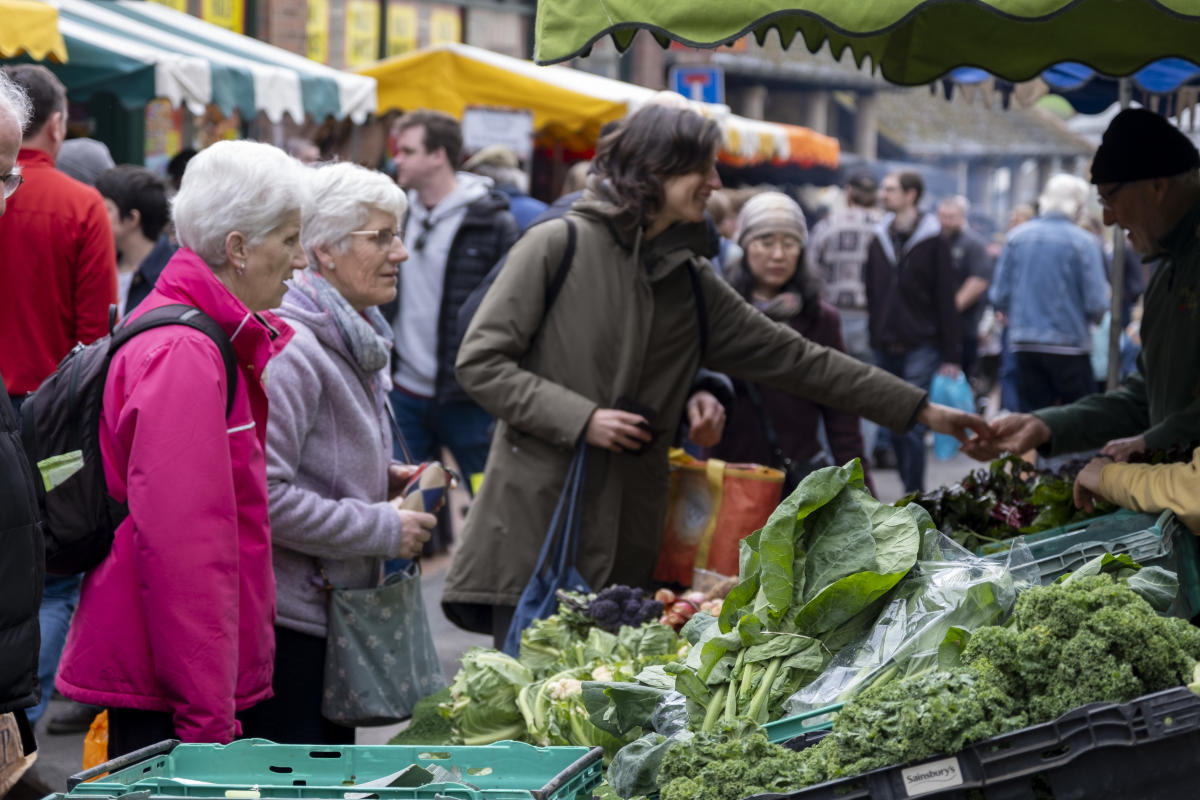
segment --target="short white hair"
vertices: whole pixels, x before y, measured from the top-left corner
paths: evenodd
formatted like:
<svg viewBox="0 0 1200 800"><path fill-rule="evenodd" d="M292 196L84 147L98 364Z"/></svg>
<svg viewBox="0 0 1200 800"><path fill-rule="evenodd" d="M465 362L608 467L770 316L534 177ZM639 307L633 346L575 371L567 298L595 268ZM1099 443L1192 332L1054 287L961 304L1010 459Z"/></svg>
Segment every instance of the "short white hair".
<svg viewBox="0 0 1200 800"><path fill-rule="evenodd" d="M308 193L304 166L275 146L251 141L220 141L204 149L188 162L179 190L171 205L179 243L190 249L214 269L226 263L225 242L229 234L236 231L245 235L250 245L256 244L285 222L288 213L302 211Z"/></svg>
<svg viewBox="0 0 1200 800"><path fill-rule="evenodd" d="M1060 213L1075 221L1086 204L1090 191L1090 185L1081 178L1067 173L1060 173L1052 176L1048 181L1038 201L1040 214Z"/></svg>
<svg viewBox="0 0 1200 800"><path fill-rule="evenodd" d="M23 131L32 114L32 104L25 90L9 78L4 72L0 69L0 111L5 112L4 116L10 116L16 123L19 131Z"/></svg>
<svg viewBox="0 0 1200 800"><path fill-rule="evenodd" d="M394 215L398 233L407 208L407 200L403 191L387 175L350 163L344 162L309 168L309 198L303 209L301 240L310 266L317 266L314 247L343 250L348 247L349 232L362 228L373 209Z"/></svg>
<svg viewBox="0 0 1200 800"><path fill-rule="evenodd" d="M969 213L969 202L963 195L951 195L941 199L938 204L938 209L947 208L954 208L965 216Z"/></svg>

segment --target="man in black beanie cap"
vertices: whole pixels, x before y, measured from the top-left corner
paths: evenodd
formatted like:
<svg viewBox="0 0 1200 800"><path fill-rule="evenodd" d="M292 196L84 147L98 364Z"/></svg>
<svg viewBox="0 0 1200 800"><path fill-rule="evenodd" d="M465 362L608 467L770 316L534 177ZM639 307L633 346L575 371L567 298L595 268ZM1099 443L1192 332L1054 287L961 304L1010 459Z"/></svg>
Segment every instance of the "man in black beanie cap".
<svg viewBox="0 0 1200 800"><path fill-rule="evenodd" d="M1089 396L1068 405L1010 416L994 422L995 438L990 444L977 440L963 447L973 457L985 459L1004 451L1021 453L1037 446L1047 456L1102 448L1108 460L1126 461L1132 453L1200 441L1200 153L1189 139L1160 115L1141 109L1127 109L1112 119L1092 162L1092 183L1096 185L1106 225L1118 224L1140 256L1162 260L1146 291L1141 329L1142 349L1137 371L1117 390ZM1097 480L1102 465L1089 466L1088 474Z"/></svg>

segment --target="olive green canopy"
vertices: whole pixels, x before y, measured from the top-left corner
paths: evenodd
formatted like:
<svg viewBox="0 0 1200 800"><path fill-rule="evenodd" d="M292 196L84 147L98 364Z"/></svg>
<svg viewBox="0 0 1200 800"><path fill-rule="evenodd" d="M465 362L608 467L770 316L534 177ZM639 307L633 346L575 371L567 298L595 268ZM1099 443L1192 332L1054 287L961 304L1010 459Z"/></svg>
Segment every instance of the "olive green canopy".
<svg viewBox="0 0 1200 800"><path fill-rule="evenodd" d="M671 40L702 47L728 43L752 32L761 42L774 28L787 48L799 36L808 50L815 52L828 42L836 56L849 46L858 63L869 58L888 81L903 85L925 84L960 66L979 67L996 76L1016 81L1030 79L1051 64L1067 61L1083 63L1101 73L1114 76L1129 75L1157 58L1176 56L1200 63L1200 3L1195 0L538 0L534 59L540 63L555 63L586 53L597 40L610 35L619 49L627 48L640 28L652 32L665 47Z"/></svg>

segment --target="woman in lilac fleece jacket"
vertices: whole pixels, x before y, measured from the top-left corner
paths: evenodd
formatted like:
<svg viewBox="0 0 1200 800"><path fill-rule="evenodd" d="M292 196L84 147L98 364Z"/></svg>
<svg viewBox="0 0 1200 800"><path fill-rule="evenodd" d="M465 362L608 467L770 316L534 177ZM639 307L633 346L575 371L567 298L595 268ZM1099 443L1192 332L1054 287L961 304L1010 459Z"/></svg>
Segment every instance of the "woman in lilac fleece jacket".
<svg viewBox="0 0 1200 800"><path fill-rule="evenodd" d="M408 255L396 232L406 206L404 194L388 177L350 164L335 164L310 171L312 202L304 207L301 235L309 266L293 278L278 314L296 330L293 340L272 365L266 380L270 404L267 434L267 483L277 598L274 699L260 704L244 723L245 734L287 743L326 744L354 743L354 729L334 724L321 716L328 597L324 577L340 588L369 588L380 584L385 558L416 556L436 521L434 515L398 509L397 495L412 470L390 463L391 437L384 402L391 385L387 369L392 330L375 307L395 297L398 266Z"/></svg>

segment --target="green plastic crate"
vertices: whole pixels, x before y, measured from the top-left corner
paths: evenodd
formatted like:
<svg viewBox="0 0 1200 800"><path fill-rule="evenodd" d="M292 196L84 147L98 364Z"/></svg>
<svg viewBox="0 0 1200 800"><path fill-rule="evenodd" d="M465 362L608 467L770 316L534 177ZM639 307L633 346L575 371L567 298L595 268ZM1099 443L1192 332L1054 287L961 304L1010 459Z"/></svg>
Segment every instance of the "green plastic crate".
<svg viewBox="0 0 1200 800"><path fill-rule="evenodd" d="M837 714L843 707L845 703L838 703L805 712L768 723L763 727L769 741L773 743L780 743L791 740L810 732L832 729L833 721Z"/></svg>
<svg viewBox="0 0 1200 800"><path fill-rule="evenodd" d="M484 746L328 746L276 744L262 739L247 739L224 745L161 743L72 778L69 794L52 796L65 800L100 797L151 798L202 798L220 800L255 800L259 798L313 798L355 800L405 800L443 798L467 800L590 800L592 791L602 778L602 749L581 747L538 747L520 742L506 741ZM444 781L413 787L362 786L398 772L413 763L428 769L439 767L452 774ZM88 781L106 772L111 774Z"/></svg>

